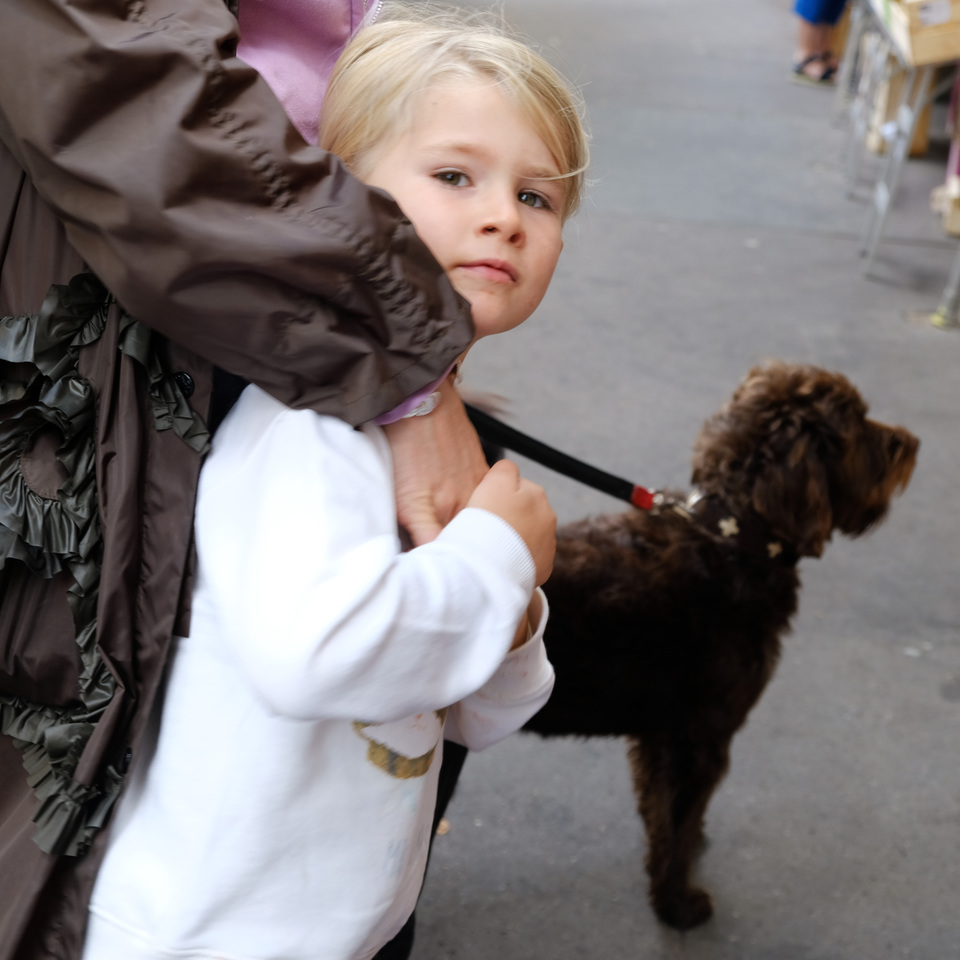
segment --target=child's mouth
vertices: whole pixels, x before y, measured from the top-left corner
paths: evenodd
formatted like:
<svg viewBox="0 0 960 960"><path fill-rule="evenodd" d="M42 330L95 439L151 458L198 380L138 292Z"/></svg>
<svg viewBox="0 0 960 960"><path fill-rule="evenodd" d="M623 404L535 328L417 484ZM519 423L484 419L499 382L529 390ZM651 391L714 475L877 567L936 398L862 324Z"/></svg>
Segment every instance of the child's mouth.
<svg viewBox="0 0 960 960"><path fill-rule="evenodd" d="M482 260L461 264L460 267L473 275L478 276L496 283L511 283L516 281L518 277L517 272L513 266L506 261L494 260Z"/></svg>

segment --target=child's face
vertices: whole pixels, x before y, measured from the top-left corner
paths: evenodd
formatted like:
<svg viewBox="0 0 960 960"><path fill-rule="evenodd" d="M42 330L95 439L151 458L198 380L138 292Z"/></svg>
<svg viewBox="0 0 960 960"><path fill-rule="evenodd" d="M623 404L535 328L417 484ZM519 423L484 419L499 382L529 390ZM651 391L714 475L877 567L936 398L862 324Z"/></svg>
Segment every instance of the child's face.
<svg viewBox="0 0 960 960"><path fill-rule="evenodd" d="M562 249L561 213L564 196L564 181L542 179L560 174L554 159L526 117L491 83L479 79L458 81L428 88L417 103L412 127L376 157L374 163L362 171L365 182L390 192L448 275L455 289L471 303L478 338L511 329L527 318L543 298Z"/></svg>

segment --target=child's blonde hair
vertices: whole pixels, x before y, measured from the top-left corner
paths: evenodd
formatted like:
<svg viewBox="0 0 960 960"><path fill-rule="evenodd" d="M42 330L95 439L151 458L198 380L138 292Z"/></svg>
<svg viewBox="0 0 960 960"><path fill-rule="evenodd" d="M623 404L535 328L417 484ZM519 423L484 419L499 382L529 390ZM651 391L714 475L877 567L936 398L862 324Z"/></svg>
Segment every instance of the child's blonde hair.
<svg viewBox="0 0 960 960"><path fill-rule="evenodd" d="M572 216L581 202L589 156L588 137L581 120L581 100L556 70L530 47L506 33L502 27L476 15L466 17L454 11L434 9L426 14L398 5L386 5L380 19L359 31L345 48L331 76L320 117L319 146L339 156L361 180L366 166L375 162L378 147L385 146L412 124L412 113L417 96L429 86L441 81L486 78L498 85L528 119L556 162L565 186L562 219Z"/></svg>

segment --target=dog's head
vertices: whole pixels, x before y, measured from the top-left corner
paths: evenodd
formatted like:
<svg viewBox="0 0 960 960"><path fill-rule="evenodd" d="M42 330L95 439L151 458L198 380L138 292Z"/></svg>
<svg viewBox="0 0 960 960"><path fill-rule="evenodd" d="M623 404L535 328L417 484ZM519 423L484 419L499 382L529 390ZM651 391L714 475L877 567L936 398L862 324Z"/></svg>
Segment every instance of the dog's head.
<svg viewBox="0 0 960 960"><path fill-rule="evenodd" d="M706 422L695 445L692 481L706 494L721 496L733 510L752 510L783 540L793 545L798 555L819 556L833 529L852 536L862 534L885 517L892 496L906 487L914 467L919 440L903 427L891 427L866 418L867 407L857 391L844 376L811 366L774 362L752 369L723 409Z"/></svg>

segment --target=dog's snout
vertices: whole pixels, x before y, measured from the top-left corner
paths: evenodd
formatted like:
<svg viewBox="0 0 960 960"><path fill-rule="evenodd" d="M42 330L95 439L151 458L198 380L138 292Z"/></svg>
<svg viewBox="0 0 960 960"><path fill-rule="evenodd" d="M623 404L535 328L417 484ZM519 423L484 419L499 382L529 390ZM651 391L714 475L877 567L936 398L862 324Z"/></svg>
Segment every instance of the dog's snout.
<svg viewBox="0 0 960 960"><path fill-rule="evenodd" d="M908 431L902 428L893 428L887 437L887 455L891 463L896 464L913 465L919 448L919 439Z"/></svg>
<svg viewBox="0 0 960 960"><path fill-rule="evenodd" d="M891 463L902 461L911 461L915 459L920 443L919 439L907 429L899 426L891 426L872 420L868 422L879 434L882 439L882 448Z"/></svg>
<svg viewBox="0 0 960 960"><path fill-rule="evenodd" d="M912 460L917 454L920 443L919 439L911 433L899 427L894 436L895 445L893 448L893 453L901 453Z"/></svg>
<svg viewBox="0 0 960 960"><path fill-rule="evenodd" d="M885 478L886 482L887 495L906 488L915 467L917 454L920 443L918 438L904 427L893 427L874 422L870 423L879 433L879 443L874 448L880 456L878 466L881 478Z"/></svg>

